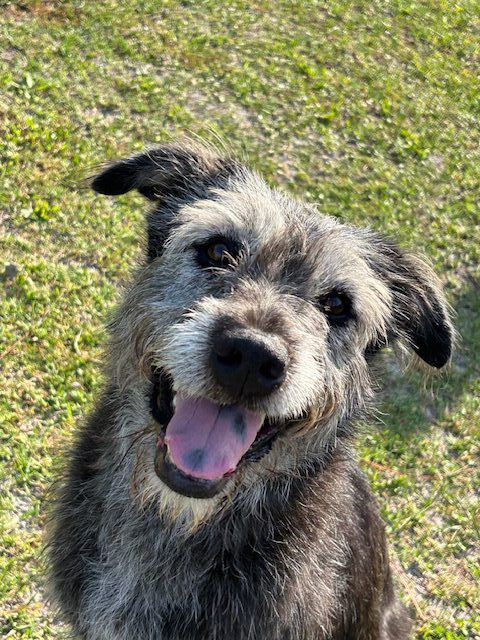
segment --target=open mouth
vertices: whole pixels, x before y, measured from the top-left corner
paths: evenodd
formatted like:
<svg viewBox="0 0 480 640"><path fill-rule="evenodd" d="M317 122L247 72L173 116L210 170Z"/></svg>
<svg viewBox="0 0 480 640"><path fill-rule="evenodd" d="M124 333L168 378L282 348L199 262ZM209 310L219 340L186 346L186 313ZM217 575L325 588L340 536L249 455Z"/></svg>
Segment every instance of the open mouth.
<svg viewBox="0 0 480 640"><path fill-rule="evenodd" d="M196 498L210 498L220 492L230 478L245 462L259 460L269 452L283 425L269 420L264 414L252 412L238 404L218 405L205 398L190 398L174 392L171 379L162 369L154 374L154 386L151 398L151 412L159 427L155 458L155 470L160 479L173 490L183 495Z"/></svg>

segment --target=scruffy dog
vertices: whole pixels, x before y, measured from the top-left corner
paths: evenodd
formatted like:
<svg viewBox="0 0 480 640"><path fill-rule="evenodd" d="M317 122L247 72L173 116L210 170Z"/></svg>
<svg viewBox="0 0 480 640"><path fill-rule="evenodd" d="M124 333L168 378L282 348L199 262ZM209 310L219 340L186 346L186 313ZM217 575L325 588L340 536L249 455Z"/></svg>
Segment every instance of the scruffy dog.
<svg viewBox="0 0 480 640"><path fill-rule="evenodd" d="M154 203L148 218L148 254L112 323L105 392L76 442L55 511L50 547L54 592L77 637L86 640L396 640L409 638L410 618L393 593L383 526L376 503L351 451L355 421L371 394L369 370L376 351L399 340L429 365L440 369L451 357L452 327L438 281L426 266L374 232L347 226L267 186L259 176L235 161L195 147L167 145L112 165L92 180L94 191L115 196L136 189Z"/></svg>

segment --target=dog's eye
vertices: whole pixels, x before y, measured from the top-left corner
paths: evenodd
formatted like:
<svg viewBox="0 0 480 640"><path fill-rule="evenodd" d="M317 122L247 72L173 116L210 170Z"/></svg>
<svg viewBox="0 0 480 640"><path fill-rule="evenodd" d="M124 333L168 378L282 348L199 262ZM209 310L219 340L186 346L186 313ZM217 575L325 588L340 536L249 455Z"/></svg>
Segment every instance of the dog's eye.
<svg viewBox="0 0 480 640"><path fill-rule="evenodd" d="M238 244L234 241L224 238L218 237L210 240L204 243L195 245L195 249L197 253L197 259L200 266L206 268L210 267L225 268L231 265L238 254Z"/></svg>
<svg viewBox="0 0 480 640"><path fill-rule="evenodd" d="M336 322L344 322L352 316L352 306L350 298L342 292L333 291L328 294L319 298L319 304L321 309L330 320Z"/></svg>
<svg viewBox="0 0 480 640"><path fill-rule="evenodd" d="M217 264L222 265L228 260L228 248L226 244L221 242L217 242L209 245L206 250L209 259L213 264Z"/></svg>

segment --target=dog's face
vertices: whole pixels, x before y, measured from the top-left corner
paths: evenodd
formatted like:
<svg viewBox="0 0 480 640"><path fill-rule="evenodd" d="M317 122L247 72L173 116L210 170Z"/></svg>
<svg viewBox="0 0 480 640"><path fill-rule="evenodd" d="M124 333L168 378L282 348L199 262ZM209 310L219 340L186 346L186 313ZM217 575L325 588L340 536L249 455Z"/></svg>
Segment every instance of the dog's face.
<svg viewBox="0 0 480 640"><path fill-rule="evenodd" d="M375 352L393 340L403 340L429 365L439 368L447 362L451 349L452 331L445 304L437 282L429 269L374 233L346 226L268 187L260 178L230 160L223 160L207 152L168 146L114 165L95 178L92 188L112 196L136 188L156 204L148 219L148 260L127 298L115 327L117 342L132 357L118 360L148 374L151 411L157 426L157 442L150 461L159 479L174 492L194 498L209 498L230 492L242 482L275 469L295 468L315 460L339 433L348 433L348 420L359 411L370 393L368 365ZM119 377L130 378L131 372L119 371Z"/></svg>

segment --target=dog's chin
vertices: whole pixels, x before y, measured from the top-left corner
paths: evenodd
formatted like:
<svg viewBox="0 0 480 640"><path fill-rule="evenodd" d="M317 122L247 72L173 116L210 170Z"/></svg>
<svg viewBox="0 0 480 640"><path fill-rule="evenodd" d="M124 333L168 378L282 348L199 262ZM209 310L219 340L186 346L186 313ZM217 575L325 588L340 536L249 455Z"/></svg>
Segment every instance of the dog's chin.
<svg viewBox="0 0 480 640"><path fill-rule="evenodd" d="M252 443L233 467L227 469L217 477L201 477L201 474L191 473L181 468L173 461L169 445L169 426L175 414L177 399L171 377L162 370L156 370L153 378L154 382L151 400L151 412L158 426L158 435L154 460L154 470L159 479L173 491L187 497L197 499L207 499L215 497L224 490L229 480L247 465L257 462L269 453L277 437L285 428L285 423L278 421L272 421L267 417L263 418L259 428ZM215 447L215 442L210 446Z"/></svg>

